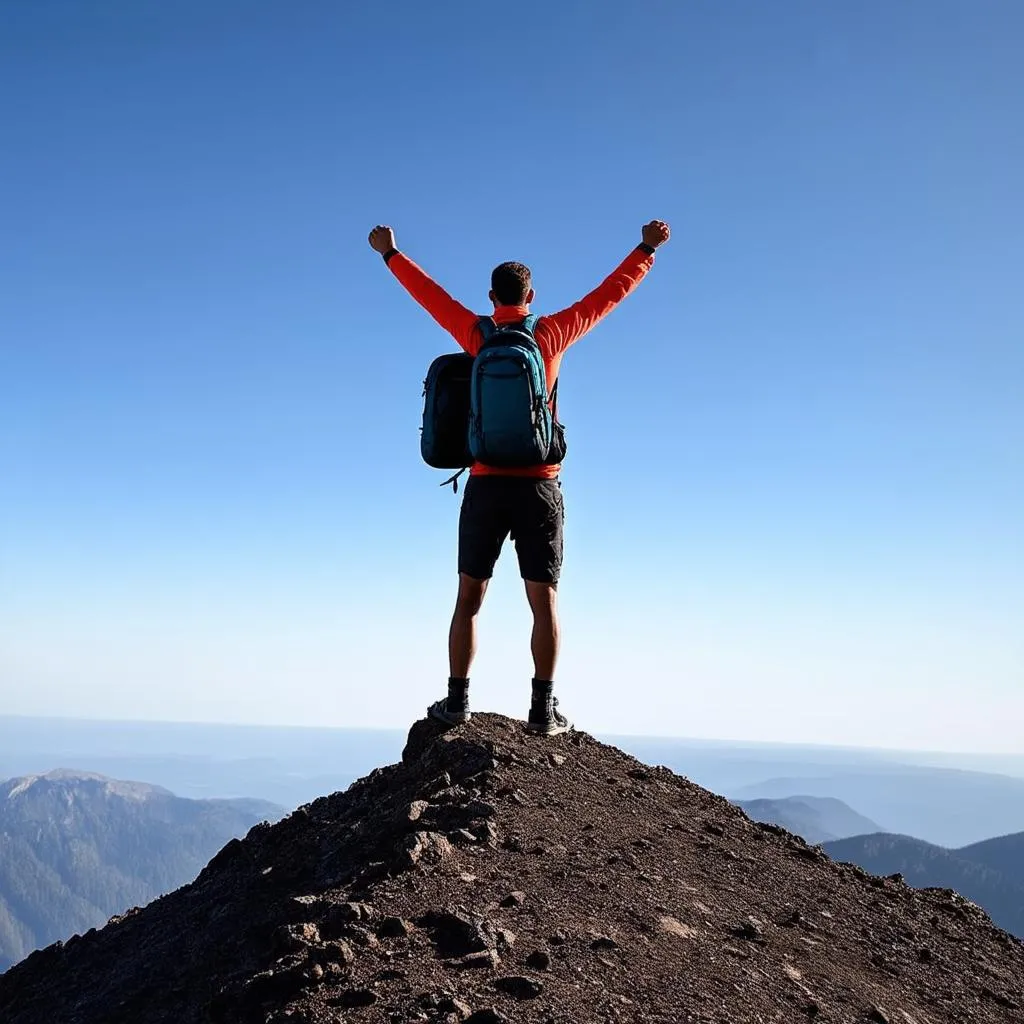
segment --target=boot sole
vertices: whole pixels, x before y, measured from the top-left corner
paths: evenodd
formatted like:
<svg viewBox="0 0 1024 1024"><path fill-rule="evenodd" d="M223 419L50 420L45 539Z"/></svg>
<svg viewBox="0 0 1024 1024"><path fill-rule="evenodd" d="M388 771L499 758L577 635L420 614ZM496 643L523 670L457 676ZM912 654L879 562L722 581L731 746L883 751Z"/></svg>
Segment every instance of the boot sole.
<svg viewBox="0 0 1024 1024"><path fill-rule="evenodd" d="M471 712L459 713L454 714L445 712L437 712L432 705L428 710L428 716L447 725L459 725L467 723L471 720Z"/></svg>
<svg viewBox="0 0 1024 1024"><path fill-rule="evenodd" d="M534 735L553 736L563 734L573 730L572 723L565 726L553 725L543 726L527 722L526 731Z"/></svg>

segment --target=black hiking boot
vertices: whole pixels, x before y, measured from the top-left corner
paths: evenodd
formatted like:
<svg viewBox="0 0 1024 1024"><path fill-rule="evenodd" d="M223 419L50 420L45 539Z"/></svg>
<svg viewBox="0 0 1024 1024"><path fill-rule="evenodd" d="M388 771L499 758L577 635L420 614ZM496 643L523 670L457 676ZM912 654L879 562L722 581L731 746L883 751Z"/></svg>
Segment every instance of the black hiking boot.
<svg viewBox="0 0 1024 1024"><path fill-rule="evenodd" d="M468 702L463 703L461 707L452 702L450 698L444 698L432 704L428 709L429 716L451 726L463 724L471 719Z"/></svg>
<svg viewBox="0 0 1024 1024"><path fill-rule="evenodd" d="M539 707L531 706L526 728L528 732L546 736L552 736L568 732L573 729L573 725L565 716L558 712L558 698L551 698L550 702L543 704Z"/></svg>

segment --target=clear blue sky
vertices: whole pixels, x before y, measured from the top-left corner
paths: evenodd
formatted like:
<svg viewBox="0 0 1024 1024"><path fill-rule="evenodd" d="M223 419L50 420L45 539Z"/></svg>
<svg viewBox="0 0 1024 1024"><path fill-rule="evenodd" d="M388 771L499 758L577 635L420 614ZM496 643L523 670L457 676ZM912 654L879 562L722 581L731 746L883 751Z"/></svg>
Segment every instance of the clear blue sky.
<svg viewBox="0 0 1024 1024"><path fill-rule="evenodd" d="M446 628L454 595L457 500L419 459L420 388L429 361L453 345L401 289L365 243L375 222L394 224L400 245L462 300L485 310L489 268L506 258L533 266L539 312L571 303L613 269L651 217L669 220L674 234L642 288L566 357L560 398L569 438L561 694L577 723L592 730L1024 752L1024 60L1024 6L1014 1L518 3L65 2L36 0L0 6L0 692L4 712L351 725L405 725L444 689ZM528 689L527 616L513 558L506 552L484 611L475 704L524 716Z"/></svg>

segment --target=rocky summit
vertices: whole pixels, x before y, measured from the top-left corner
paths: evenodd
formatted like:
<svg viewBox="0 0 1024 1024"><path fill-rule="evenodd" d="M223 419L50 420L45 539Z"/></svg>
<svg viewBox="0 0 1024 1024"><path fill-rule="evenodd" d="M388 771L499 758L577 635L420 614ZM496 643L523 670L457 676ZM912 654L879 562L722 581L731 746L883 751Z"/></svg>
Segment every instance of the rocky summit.
<svg viewBox="0 0 1024 1024"><path fill-rule="evenodd" d="M444 732L426 720L412 726L402 763L377 770L342 793L325 797L226 845L192 884L86 934L35 953L0 977L0 1019L6 1024L262 1024L352 1022L630 1022L716 1024L804 1021L903 1024L1024 1021L1024 944L994 926L979 908L950 891L910 889L899 877L879 878L830 858L777 826L753 823L735 806L663 768L650 768L581 732L548 739L526 735L521 724L495 715L476 715L470 724Z"/></svg>

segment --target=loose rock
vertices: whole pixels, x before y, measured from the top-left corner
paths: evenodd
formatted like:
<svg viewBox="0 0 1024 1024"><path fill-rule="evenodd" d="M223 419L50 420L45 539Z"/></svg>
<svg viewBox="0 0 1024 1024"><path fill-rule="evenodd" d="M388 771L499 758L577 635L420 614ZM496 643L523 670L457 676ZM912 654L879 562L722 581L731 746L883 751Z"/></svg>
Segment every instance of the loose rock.
<svg viewBox="0 0 1024 1024"><path fill-rule="evenodd" d="M523 976L508 976L499 978L494 981L495 987L513 998L523 1000L535 998L540 995L543 990L543 984L536 980Z"/></svg>
<svg viewBox="0 0 1024 1024"><path fill-rule="evenodd" d="M413 929L413 925L402 918L396 916L392 916L383 919L378 930L381 937L398 938L406 937L412 933Z"/></svg>
<svg viewBox="0 0 1024 1024"><path fill-rule="evenodd" d="M467 969L494 968L500 964L500 957L496 950L491 949L483 951L471 953L451 961L451 965L458 968Z"/></svg>
<svg viewBox="0 0 1024 1024"><path fill-rule="evenodd" d="M749 917L744 921L730 928L730 933L736 937L755 943L766 943L766 939L763 926L755 918Z"/></svg>
<svg viewBox="0 0 1024 1024"><path fill-rule="evenodd" d="M371 989L365 988L355 988L342 992L332 1000L336 1005L346 1008L357 1008L373 1006L379 1001L379 995Z"/></svg>
<svg viewBox="0 0 1024 1024"><path fill-rule="evenodd" d="M664 916L659 919L658 924L661 931L683 939L691 939L696 937L696 930L692 927L671 916Z"/></svg>
<svg viewBox="0 0 1024 1024"><path fill-rule="evenodd" d="M427 865L434 864L449 858L453 855L452 845L446 837L434 832L417 831L405 837L400 843L398 863L400 867L414 867L422 864Z"/></svg>

